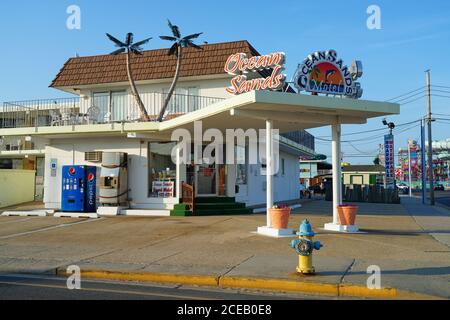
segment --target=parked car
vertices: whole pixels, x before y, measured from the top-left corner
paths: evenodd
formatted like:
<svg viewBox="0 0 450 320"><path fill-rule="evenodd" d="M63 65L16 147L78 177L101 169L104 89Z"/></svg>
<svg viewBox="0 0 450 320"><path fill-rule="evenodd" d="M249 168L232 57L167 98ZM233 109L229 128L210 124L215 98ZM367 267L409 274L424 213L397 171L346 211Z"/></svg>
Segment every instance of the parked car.
<svg viewBox="0 0 450 320"><path fill-rule="evenodd" d="M397 187L399 191L400 192L404 194L408 194L409 192L409 186L407 184L403 183L399 183L397 186Z"/></svg>
<svg viewBox="0 0 450 320"><path fill-rule="evenodd" d="M436 191L445 191L444 185L440 184L439 184L435 186L434 189Z"/></svg>
<svg viewBox="0 0 450 320"><path fill-rule="evenodd" d="M324 193L324 189L323 189L321 184L315 184L317 185L310 186L308 189L316 194L322 194Z"/></svg>

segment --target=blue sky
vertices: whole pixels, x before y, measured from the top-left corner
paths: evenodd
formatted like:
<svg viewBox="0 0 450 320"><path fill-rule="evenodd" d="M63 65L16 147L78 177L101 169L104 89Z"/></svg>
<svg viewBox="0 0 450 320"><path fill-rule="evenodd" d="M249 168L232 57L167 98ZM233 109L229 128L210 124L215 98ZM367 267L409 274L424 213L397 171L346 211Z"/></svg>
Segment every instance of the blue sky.
<svg viewBox="0 0 450 320"><path fill-rule="evenodd" d="M446 60L450 58L450 2L441 0L413 1L348 0L344 1L255 1L251 2L221 1L162 1L50 0L32 1L0 1L0 25L2 33L0 101L4 101L59 97L65 95L47 87L66 59L76 55L92 55L109 53L113 47L105 36L105 31L121 37L128 32L135 32L136 39L154 37L146 49L167 47L167 43L158 39L158 35L169 34L165 19L169 18L180 27L183 33L205 32L199 41L218 42L246 39L261 53L284 51L287 56L286 74L291 78L296 67L307 55L318 50L335 49L348 65L354 59L362 60L364 65L364 76L360 80L364 89L364 99L375 100L387 100L425 85L425 69L431 69L432 84L445 86L449 88L435 88L449 93L441 92L437 94L450 96L450 67ZM344 140L357 140L351 144L345 143L343 148L345 160L354 164L371 162L384 132L344 136ZM403 106L401 115L389 119L399 124L417 120L426 112L425 98ZM74 4L81 8L81 30L70 30L66 29L67 7ZM374 4L381 8L381 30L370 30L366 27L367 7ZM403 132L408 126L397 129L396 147L406 146L407 138L419 139L420 134L419 127ZM450 114L450 98L432 97L433 113ZM344 126L343 134L381 128L381 119L376 119L363 126ZM450 138L450 122L437 122L434 126L434 139ZM329 127L310 130L315 136L327 138L331 134ZM331 155L329 143L317 141L317 151Z"/></svg>

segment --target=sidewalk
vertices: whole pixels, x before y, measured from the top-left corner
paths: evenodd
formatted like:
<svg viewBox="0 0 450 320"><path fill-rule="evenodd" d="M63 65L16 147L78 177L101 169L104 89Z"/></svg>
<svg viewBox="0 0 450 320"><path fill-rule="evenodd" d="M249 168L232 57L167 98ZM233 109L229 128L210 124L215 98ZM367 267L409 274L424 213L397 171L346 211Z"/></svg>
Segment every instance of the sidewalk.
<svg viewBox="0 0 450 320"><path fill-rule="evenodd" d="M179 218L137 218L125 217L91 220L44 218L0 218L0 272L7 273L30 272L54 272L59 268L60 275L67 265L77 264L85 271L84 276L129 280L138 280L249 288L264 288L283 291L288 290L318 294L367 297L371 294L386 298L392 297L396 290L366 291L367 267L377 264L382 270L382 288L393 288L450 299L450 212L442 208L421 207L419 200L406 199L402 205L361 204L357 222L364 234L337 234L321 230L324 224L331 221L331 203L323 201L306 202L301 209L297 209L291 219L290 226L297 229L303 219L308 218L317 232L316 236L324 245L321 251L314 253L314 264L318 273L315 277L298 276L295 272L298 258L294 250L289 247L291 239L275 239L262 237L253 233L257 227L265 224L265 215ZM396 297L411 298L415 295L403 296Z"/></svg>
<svg viewBox="0 0 450 320"><path fill-rule="evenodd" d="M422 204L420 199L406 197L402 199L403 206L414 219L417 224L427 233L438 241L448 246L450 252L450 209L443 206L435 206L433 207ZM449 258L449 266L450 264L450 256Z"/></svg>

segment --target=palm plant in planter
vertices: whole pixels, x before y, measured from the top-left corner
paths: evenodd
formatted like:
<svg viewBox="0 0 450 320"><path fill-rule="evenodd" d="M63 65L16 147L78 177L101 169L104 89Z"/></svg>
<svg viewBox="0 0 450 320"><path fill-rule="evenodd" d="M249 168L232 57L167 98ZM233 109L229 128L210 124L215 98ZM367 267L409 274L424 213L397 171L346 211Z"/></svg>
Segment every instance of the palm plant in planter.
<svg viewBox="0 0 450 320"><path fill-rule="evenodd" d="M203 33L197 33L182 37L178 26L174 25L168 20L168 25L172 32L173 36L160 36L161 40L166 40L174 42L174 43L168 52L168 56L175 55L177 59L176 72L163 106L160 112L158 117L158 121L161 122L163 118L176 87L180 74L183 56L183 48L190 47L197 48L195 49L204 50L200 47L193 43L193 39L197 38Z"/></svg>
<svg viewBox="0 0 450 320"><path fill-rule="evenodd" d="M136 101L140 111L141 116L141 120L150 121L148 114L144 105L137 90L133 76L132 71L131 64L132 54L138 55L142 55L143 48L142 50L141 46L145 44L153 38L148 38L139 42L133 43L133 33L128 33L124 43L111 35L107 33L107 36L119 49L111 53L111 55L117 55L122 53L126 53L126 57L127 73L132 93Z"/></svg>

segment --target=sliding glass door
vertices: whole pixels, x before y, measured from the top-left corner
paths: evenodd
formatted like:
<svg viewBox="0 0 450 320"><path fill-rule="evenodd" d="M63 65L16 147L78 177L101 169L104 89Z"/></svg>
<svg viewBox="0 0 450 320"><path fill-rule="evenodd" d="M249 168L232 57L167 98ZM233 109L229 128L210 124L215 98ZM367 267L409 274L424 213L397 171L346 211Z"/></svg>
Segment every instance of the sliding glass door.
<svg viewBox="0 0 450 320"><path fill-rule="evenodd" d="M107 119L105 120L109 112L110 93L108 92L101 92L97 93L93 93L93 107L97 108L98 112L99 111L95 120L99 123L102 123L107 122Z"/></svg>
<svg viewBox="0 0 450 320"><path fill-rule="evenodd" d="M115 122L128 121L128 119L127 100L128 96L126 92L112 92L111 95L111 121Z"/></svg>

